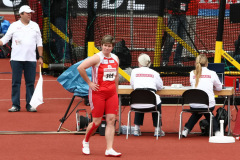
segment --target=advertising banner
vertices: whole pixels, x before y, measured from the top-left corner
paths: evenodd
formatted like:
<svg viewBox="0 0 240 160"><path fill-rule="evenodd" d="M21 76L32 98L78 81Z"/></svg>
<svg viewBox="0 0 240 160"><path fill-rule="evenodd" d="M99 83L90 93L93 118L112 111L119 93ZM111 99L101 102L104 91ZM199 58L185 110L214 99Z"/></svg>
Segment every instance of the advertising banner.
<svg viewBox="0 0 240 160"><path fill-rule="evenodd" d="M219 10L220 0L197 0L198 2L198 8L199 8L198 12L198 16L218 16L219 12ZM226 7L225 16L229 16L230 10L229 12L230 6L230 4L240 3L240 0L226 0Z"/></svg>
<svg viewBox="0 0 240 160"><path fill-rule="evenodd" d="M0 0L0 11L13 11L13 9L12 6L13 8L13 4L12 0ZM22 3L22 0L18 0L17 2L16 0L16 6L19 5L23 4Z"/></svg>
<svg viewBox="0 0 240 160"><path fill-rule="evenodd" d="M125 13L132 10L136 13L141 13L139 14L147 13L158 14L160 5L160 0L107 0L95 0L94 3L94 7L97 11L97 13L100 13L106 11L111 11L114 13L120 14L121 13ZM189 15L208 16L218 16L218 12L220 1L221 0L191 0L190 10L189 10L187 14ZM74 1L69 1L69 5L73 5L70 3L74 3L74 5L77 5L77 11L75 12L87 12L88 0L72 0ZM13 3L12 5L12 0L0 0L0 10L3 11L12 11ZM239 3L240 3L240 0L226 0L226 16L230 16L229 15L230 4ZM15 5L18 6L18 5L22 5L24 0L17 0Z"/></svg>

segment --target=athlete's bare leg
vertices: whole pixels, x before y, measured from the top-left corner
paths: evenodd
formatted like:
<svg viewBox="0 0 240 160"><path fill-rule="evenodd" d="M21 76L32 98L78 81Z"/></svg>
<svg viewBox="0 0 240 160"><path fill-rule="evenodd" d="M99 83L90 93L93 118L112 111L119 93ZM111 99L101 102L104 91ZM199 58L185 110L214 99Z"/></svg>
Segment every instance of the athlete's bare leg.
<svg viewBox="0 0 240 160"><path fill-rule="evenodd" d="M106 121L107 123L105 133L105 137L107 145L107 150L112 149L113 145L115 130L115 121L116 115L114 114L107 114L106 117Z"/></svg>

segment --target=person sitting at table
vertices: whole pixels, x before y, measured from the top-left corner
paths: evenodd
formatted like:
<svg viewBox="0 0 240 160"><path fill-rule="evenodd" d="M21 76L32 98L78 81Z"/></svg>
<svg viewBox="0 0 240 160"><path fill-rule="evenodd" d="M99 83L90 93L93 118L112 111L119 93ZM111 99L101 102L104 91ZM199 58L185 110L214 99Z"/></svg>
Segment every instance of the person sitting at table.
<svg viewBox="0 0 240 160"><path fill-rule="evenodd" d="M151 64L151 60L149 56L146 54L143 53L139 55L138 60L138 64L139 68L136 68L132 70L131 76L130 83L133 89L147 88L153 91L153 92L159 90L163 89L163 82L160 76L160 74L152 69L149 68ZM134 136L141 136L140 125L143 125L144 113L141 113L135 112L135 117L134 122L135 126L134 131ZM157 127L158 114L156 113L152 113L153 125L155 128L154 136L157 136ZM157 106L157 108L160 112L161 114L161 101L160 96L156 94ZM165 136L165 135L164 131L160 130L163 132L158 132L159 134L158 136Z"/></svg>
<svg viewBox="0 0 240 160"><path fill-rule="evenodd" d="M212 113L215 107L215 103L214 90L218 91L222 90L222 85L215 71L210 70L207 68L208 64L208 60L206 56L207 55L201 54L197 56L195 63L195 70L191 71L190 74L190 81L192 88L200 89L204 91L208 94L209 98L209 108ZM192 130L194 126L202 116L202 114L192 113L192 114L188 121L185 125L183 132L182 130L182 135L183 137L187 137L188 133ZM213 115L213 131L216 137L220 135L218 122L217 121L215 117ZM207 106L202 104L190 104L190 108L193 110L207 110ZM206 117L206 118L209 123L210 121L210 115L207 113L203 115Z"/></svg>

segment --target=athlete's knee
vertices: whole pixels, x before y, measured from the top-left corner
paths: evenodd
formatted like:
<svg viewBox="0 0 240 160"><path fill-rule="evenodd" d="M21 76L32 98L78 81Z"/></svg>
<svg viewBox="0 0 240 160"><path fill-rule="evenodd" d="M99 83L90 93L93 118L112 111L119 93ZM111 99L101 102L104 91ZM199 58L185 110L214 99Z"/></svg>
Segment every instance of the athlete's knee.
<svg viewBox="0 0 240 160"><path fill-rule="evenodd" d="M95 126L99 126L101 124L102 118L93 118L93 122L91 122L95 124Z"/></svg>
<svg viewBox="0 0 240 160"><path fill-rule="evenodd" d="M114 125L115 124L115 120L116 120L115 116L109 116L109 118L108 116L106 120L107 124L108 125Z"/></svg>
<svg viewBox="0 0 240 160"><path fill-rule="evenodd" d="M91 130L94 130L98 128L100 124L97 124L93 122L92 125Z"/></svg>

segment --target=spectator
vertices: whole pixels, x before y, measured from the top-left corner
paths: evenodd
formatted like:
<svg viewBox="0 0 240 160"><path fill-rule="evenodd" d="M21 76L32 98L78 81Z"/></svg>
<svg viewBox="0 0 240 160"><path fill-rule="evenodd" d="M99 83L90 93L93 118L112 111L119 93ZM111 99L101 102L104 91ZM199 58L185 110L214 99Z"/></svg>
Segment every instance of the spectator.
<svg viewBox="0 0 240 160"><path fill-rule="evenodd" d="M169 10L168 21L168 27L183 40L185 40L186 36L186 24L187 26L186 12L188 9L188 3L191 1L189 0L171 0L167 5ZM172 53L172 49L175 42L175 41L174 37L173 37L168 34L164 45L163 56L163 66L167 66L169 61L169 59ZM181 57L183 48L183 47L178 41L176 50L173 61L175 66L183 66Z"/></svg>
<svg viewBox="0 0 240 160"><path fill-rule="evenodd" d="M59 62L70 62L69 47L69 43L66 41L65 36L69 37L68 36L68 32L66 31L68 22L66 20L66 15L67 9L66 11L67 4L66 0L60 0L62 1L54 0L53 0L51 6L51 21L56 27L59 31L55 30L53 30L52 35L56 45L57 49L57 53L56 57ZM61 31L64 35L64 37L59 36L62 34L60 33Z"/></svg>

